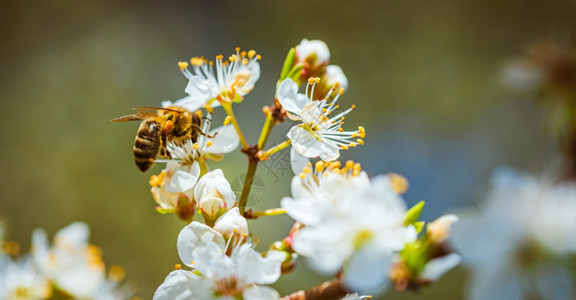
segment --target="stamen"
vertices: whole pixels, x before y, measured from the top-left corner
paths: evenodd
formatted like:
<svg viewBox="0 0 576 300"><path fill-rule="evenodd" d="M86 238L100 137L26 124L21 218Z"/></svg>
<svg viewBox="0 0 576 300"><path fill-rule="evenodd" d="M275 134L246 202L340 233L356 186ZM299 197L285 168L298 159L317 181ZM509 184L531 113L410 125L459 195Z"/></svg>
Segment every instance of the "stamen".
<svg viewBox="0 0 576 300"><path fill-rule="evenodd" d="M254 50L249 50L248 52L248 56L251 60L256 54L256 51Z"/></svg>
<svg viewBox="0 0 576 300"><path fill-rule="evenodd" d="M207 142L206 145L207 148L213 145L213 141L211 140Z"/></svg>
<svg viewBox="0 0 576 300"><path fill-rule="evenodd" d="M305 179L306 178L306 174L304 173L300 173L299 176L301 179Z"/></svg>
<svg viewBox="0 0 576 300"><path fill-rule="evenodd" d="M227 125L230 124L230 123L232 119L232 118L231 116L227 116L224 121L223 124L223 125Z"/></svg>
<svg viewBox="0 0 576 300"><path fill-rule="evenodd" d="M261 56L259 53L256 57L256 60L261 60Z"/></svg>
<svg viewBox="0 0 576 300"><path fill-rule="evenodd" d="M344 145L342 145L341 144L340 149L347 150L349 149L349 147Z"/></svg>
<svg viewBox="0 0 576 300"><path fill-rule="evenodd" d="M318 174L323 172L324 168L324 162L322 161L318 161L317 163L316 161L315 168L315 173L317 173Z"/></svg>
<svg viewBox="0 0 576 300"><path fill-rule="evenodd" d="M175 264L174 266L174 270L180 270L182 268L181 264Z"/></svg>
<svg viewBox="0 0 576 300"><path fill-rule="evenodd" d="M112 266L109 272L109 278L113 280L118 282L123 280L125 277L125 272L123 268L119 266L115 265L116 266Z"/></svg>
<svg viewBox="0 0 576 300"><path fill-rule="evenodd" d="M348 146L351 147L355 147L358 145L356 143L352 142L350 142Z"/></svg>
<svg viewBox="0 0 576 300"><path fill-rule="evenodd" d="M199 143L194 143L192 147L193 149L197 150L201 147L197 144Z"/></svg>
<svg viewBox="0 0 576 300"><path fill-rule="evenodd" d="M364 141L361 139L358 139L356 140L358 144L359 142L360 145L364 145Z"/></svg>
<svg viewBox="0 0 576 300"><path fill-rule="evenodd" d="M338 128L339 133L340 132L343 132L344 131L342 127Z"/></svg>
<svg viewBox="0 0 576 300"><path fill-rule="evenodd" d="M240 47L236 47L235 50L237 52L238 52L242 49Z"/></svg>
<svg viewBox="0 0 576 300"><path fill-rule="evenodd" d="M190 65L186 62L178 62L178 65L180 69L181 70L187 69L186 68Z"/></svg>

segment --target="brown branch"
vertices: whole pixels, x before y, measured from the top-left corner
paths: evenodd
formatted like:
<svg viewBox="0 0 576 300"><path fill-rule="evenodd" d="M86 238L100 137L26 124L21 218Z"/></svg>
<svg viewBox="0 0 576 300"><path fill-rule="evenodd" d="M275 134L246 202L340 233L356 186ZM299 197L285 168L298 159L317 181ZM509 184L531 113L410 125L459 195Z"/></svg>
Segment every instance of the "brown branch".
<svg viewBox="0 0 576 300"><path fill-rule="evenodd" d="M335 280L328 281L307 290L301 290L286 296L282 297L281 300L321 300L340 299L344 297L349 293L346 289L341 281L337 279L333 279Z"/></svg>

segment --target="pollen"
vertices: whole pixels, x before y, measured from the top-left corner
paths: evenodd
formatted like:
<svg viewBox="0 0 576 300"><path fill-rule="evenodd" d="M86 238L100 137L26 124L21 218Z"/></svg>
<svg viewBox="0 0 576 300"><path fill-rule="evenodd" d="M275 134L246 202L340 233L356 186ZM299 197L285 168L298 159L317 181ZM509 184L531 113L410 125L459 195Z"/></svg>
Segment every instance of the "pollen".
<svg viewBox="0 0 576 300"><path fill-rule="evenodd" d="M166 173L164 170L158 175L152 175L149 181L149 184L152 186L157 186L161 185L164 179Z"/></svg>
<svg viewBox="0 0 576 300"><path fill-rule="evenodd" d="M389 173L388 176L393 189L396 193L401 194L405 193L408 190L409 184L407 179L401 175L394 173Z"/></svg>
<svg viewBox="0 0 576 300"><path fill-rule="evenodd" d="M324 169L324 162L322 161L318 161L317 163L316 161L315 168L315 172L318 173L322 173Z"/></svg>
<svg viewBox="0 0 576 300"><path fill-rule="evenodd" d="M178 65L181 70L187 69L186 68L190 65L187 62L178 62Z"/></svg>
<svg viewBox="0 0 576 300"><path fill-rule="evenodd" d="M174 266L174 270L180 270L182 268L181 264L175 264Z"/></svg>
<svg viewBox="0 0 576 300"><path fill-rule="evenodd" d="M109 278L117 282L122 281L125 277L125 273L124 269L120 266L115 265L110 268L109 274Z"/></svg>
<svg viewBox="0 0 576 300"><path fill-rule="evenodd" d="M201 147L197 144L199 143L194 143L192 148L196 150L197 150Z"/></svg>
<svg viewBox="0 0 576 300"><path fill-rule="evenodd" d="M207 148L212 146L213 145L213 141L208 141L206 144L206 146Z"/></svg>
<svg viewBox="0 0 576 300"><path fill-rule="evenodd" d="M232 119L232 118L231 116L227 116L224 121L223 124L223 125L227 125L230 124L230 123Z"/></svg>

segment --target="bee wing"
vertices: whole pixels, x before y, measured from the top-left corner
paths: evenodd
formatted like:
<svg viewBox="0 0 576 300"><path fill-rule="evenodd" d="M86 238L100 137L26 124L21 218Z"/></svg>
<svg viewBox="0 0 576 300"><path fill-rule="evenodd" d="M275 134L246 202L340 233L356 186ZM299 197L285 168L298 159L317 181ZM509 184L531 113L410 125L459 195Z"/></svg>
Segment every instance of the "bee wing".
<svg viewBox="0 0 576 300"><path fill-rule="evenodd" d="M148 112L152 113L153 112L155 113L161 111L179 112L179 111L172 109L168 108L150 107L139 107L137 108L132 108L132 110L135 110L139 112L137 113L144 112Z"/></svg>
<svg viewBox="0 0 576 300"><path fill-rule="evenodd" d="M116 122L135 121L142 120L142 117L141 117L136 114L131 114L133 115L128 115L112 119L109 121Z"/></svg>

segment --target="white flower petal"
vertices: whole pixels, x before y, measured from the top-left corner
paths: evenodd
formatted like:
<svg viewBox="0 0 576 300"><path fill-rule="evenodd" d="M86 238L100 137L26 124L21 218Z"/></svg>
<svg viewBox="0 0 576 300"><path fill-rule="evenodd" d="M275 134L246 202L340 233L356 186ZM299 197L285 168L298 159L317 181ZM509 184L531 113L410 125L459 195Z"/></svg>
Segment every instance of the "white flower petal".
<svg viewBox="0 0 576 300"><path fill-rule="evenodd" d="M310 161L310 160L307 156L302 155L292 147L291 146L290 156L291 168L294 174L300 174Z"/></svg>
<svg viewBox="0 0 576 300"><path fill-rule="evenodd" d="M240 215L238 207L234 207L219 218L214 225L214 229L220 233L224 236L228 236L234 233L241 234L248 234L248 227L246 219Z"/></svg>
<svg viewBox="0 0 576 300"><path fill-rule="evenodd" d="M312 158L317 157L322 154L323 146L321 142L315 139L313 135L309 132L298 126L292 127L287 135L290 140L291 138L293 148L299 153L304 156Z"/></svg>
<svg viewBox="0 0 576 300"><path fill-rule="evenodd" d="M281 274L281 264L285 258L285 253L272 250L268 251L267 257L262 257L260 253L251 248L248 244L240 246L234 258L237 265L237 270L236 275L240 278L242 278L246 284L256 283L257 284L271 284L277 281Z"/></svg>
<svg viewBox="0 0 576 300"><path fill-rule="evenodd" d="M200 168L199 163L195 161L191 166L189 171L185 171L181 169L176 170L169 182L166 184L165 188L167 192L174 193L184 192L190 190L195 186L197 182L201 172Z"/></svg>
<svg viewBox="0 0 576 300"><path fill-rule="evenodd" d="M340 67L336 65L328 65L326 69L326 72L324 76L324 81L327 86L333 86L336 82L345 90L349 89L348 88L348 81L341 67Z"/></svg>
<svg viewBox="0 0 576 300"><path fill-rule="evenodd" d="M233 125L225 125L212 130L207 134L211 136L217 135L212 139L208 139L214 143L209 147L207 147L206 152L210 153L219 154L227 153L231 152L236 149L239 145L240 141L236 131Z"/></svg>
<svg viewBox="0 0 576 300"><path fill-rule="evenodd" d="M62 245L67 245L76 247L85 245L88 241L90 233L90 230L87 224L80 222L75 222L65 227L57 232L54 239L55 244Z"/></svg>
<svg viewBox="0 0 576 300"><path fill-rule="evenodd" d="M304 95L298 93L298 85L292 79L288 78L279 84L278 93L278 99L284 110L293 114L292 120L299 120L298 116L299 116L307 103L311 101Z"/></svg>
<svg viewBox="0 0 576 300"><path fill-rule="evenodd" d="M245 289L243 293L243 296L245 300L269 300L280 299L280 296L277 291L270 287L260 286L252 286L252 287Z"/></svg>
<svg viewBox="0 0 576 300"><path fill-rule="evenodd" d="M317 227L306 227L302 229L296 234L292 245L294 250L303 256L307 257L310 265L315 270L325 275L330 275L336 273L340 268L345 260L353 251L351 243L347 242L347 238L346 233L338 230L334 230L331 226L319 226Z"/></svg>
<svg viewBox="0 0 576 300"><path fill-rule="evenodd" d="M469 296L471 300L484 300L488 299L493 300L523 300L523 285L516 270L505 264L488 264L474 271L471 286L469 290Z"/></svg>
<svg viewBox="0 0 576 300"><path fill-rule="evenodd" d="M436 281L447 272L459 264L461 260L461 256L454 253L453 253L437 258L430 260L426 265L420 276L423 279L431 280L432 281Z"/></svg>
<svg viewBox="0 0 576 300"><path fill-rule="evenodd" d="M175 270L170 273L165 279L163 283L158 287L153 297L154 300L171 300L200 299L198 298L192 298L192 293L191 286L192 282L199 279L197 275L189 271L181 270Z"/></svg>
<svg viewBox="0 0 576 300"><path fill-rule="evenodd" d="M388 276L391 265L392 251L383 251L372 245L368 244L354 254L351 258L344 272L344 283L352 291L363 293L374 293L383 290L389 284Z"/></svg>
<svg viewBox="0 0 576 300"><path fill-rule="evenodd" d="M199 247L203 247L209 243L215 243L223 249L225 245L225 241L221 234L217 232L213 229L199 222L192 222L192 223L183 228L179 234L177 242L177 247L180 258L184 264L191 267L193 266L192 262L195 261L193 251Z"/></svg>
<svg viewBox="0 0 576 300"><path fill-rule="evenodd" d="M199 103L204 103L208 100L217 96L217 92L215 92L217 88L217 84L215 81L208 79L203 79L196 75L191 77L187 86L184 91L189 94L191 98L190 102L196 103L201 102Z"/></svg>

